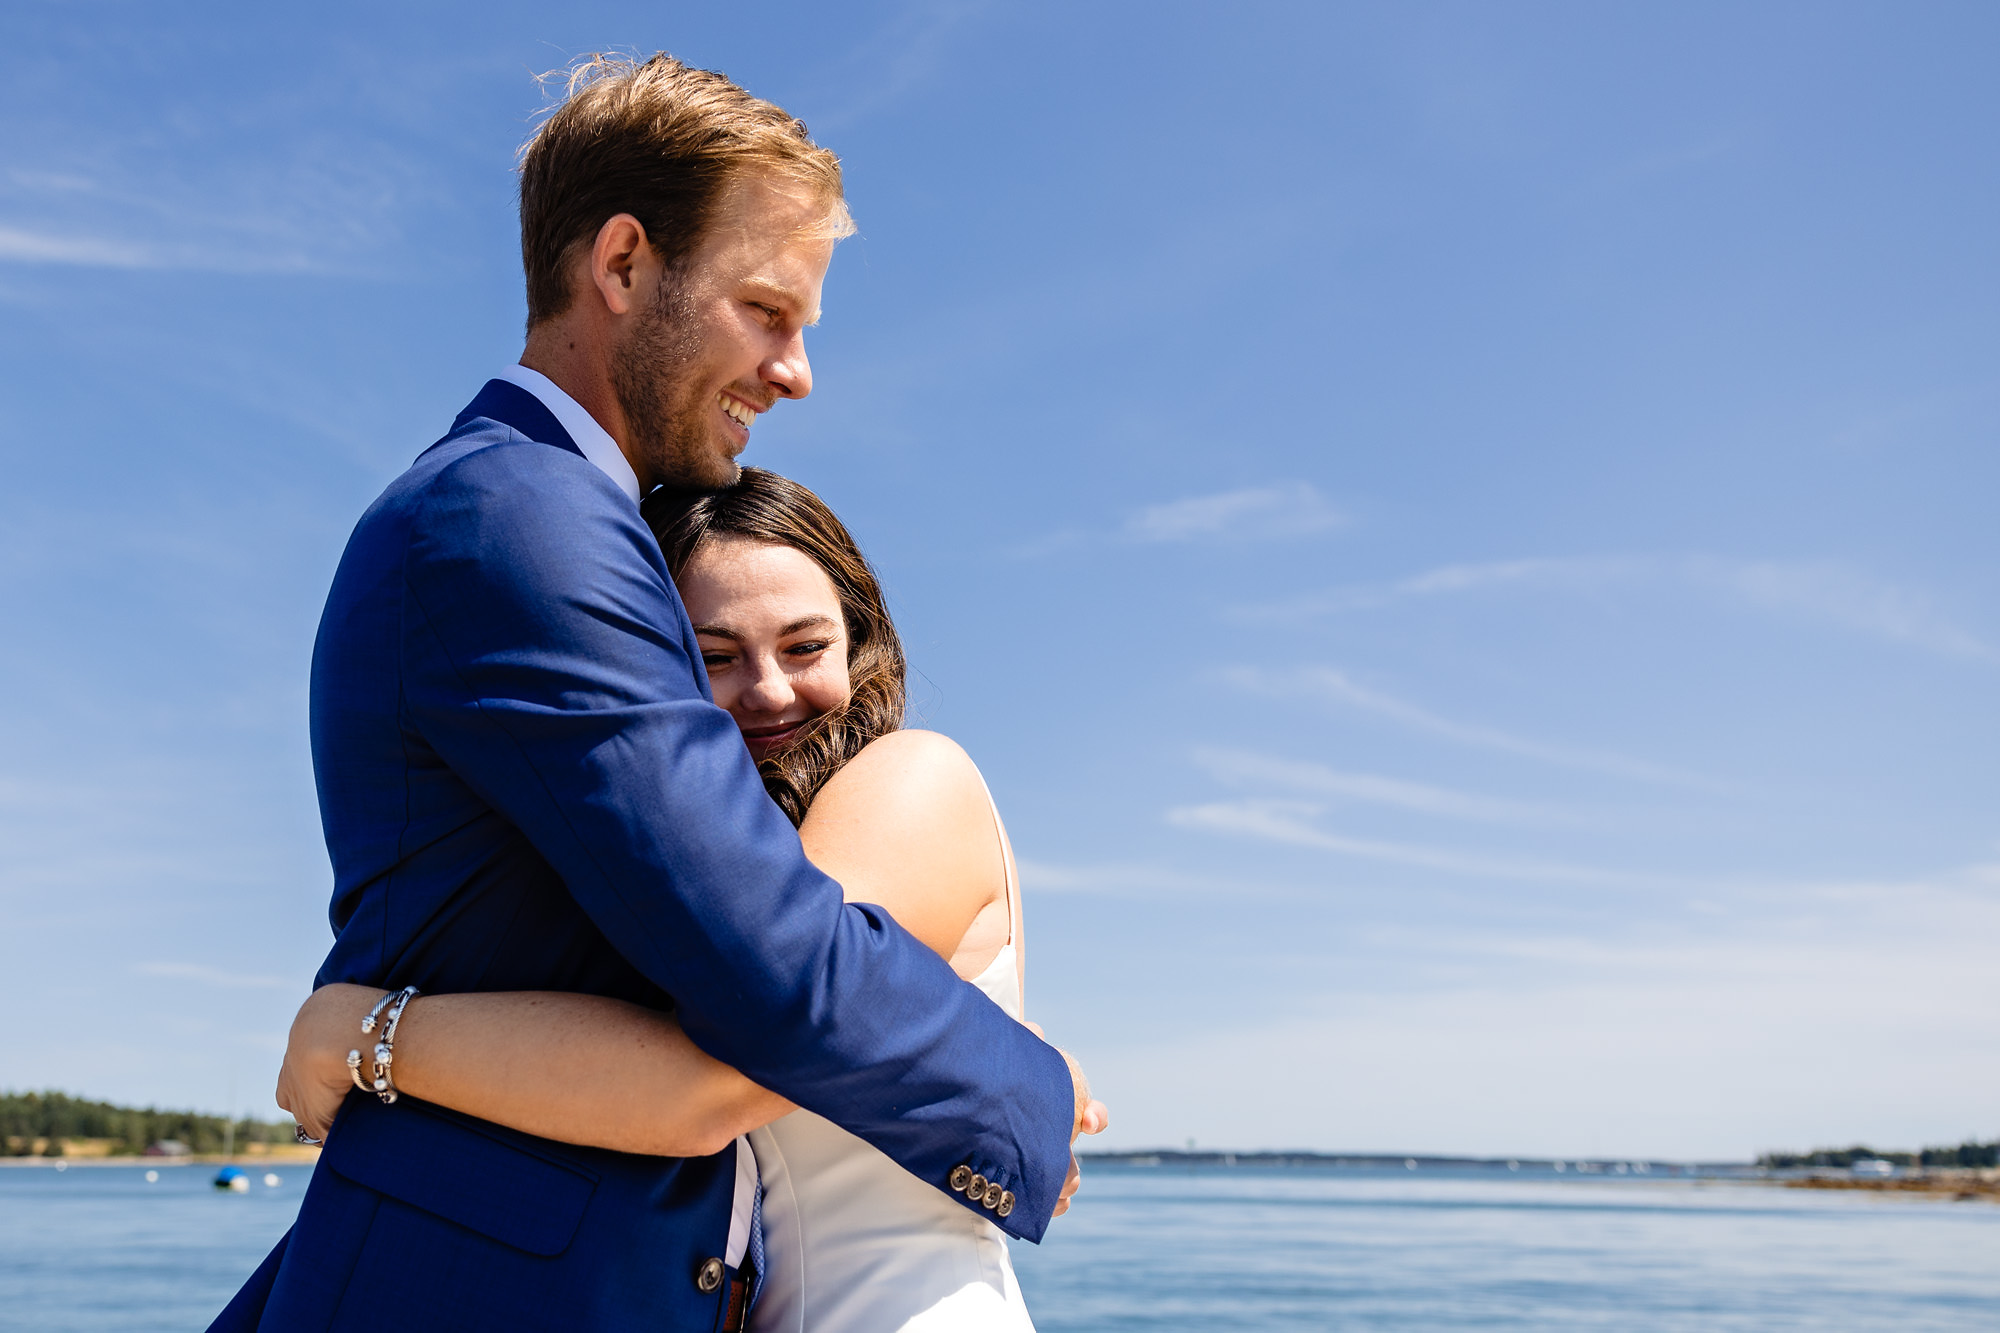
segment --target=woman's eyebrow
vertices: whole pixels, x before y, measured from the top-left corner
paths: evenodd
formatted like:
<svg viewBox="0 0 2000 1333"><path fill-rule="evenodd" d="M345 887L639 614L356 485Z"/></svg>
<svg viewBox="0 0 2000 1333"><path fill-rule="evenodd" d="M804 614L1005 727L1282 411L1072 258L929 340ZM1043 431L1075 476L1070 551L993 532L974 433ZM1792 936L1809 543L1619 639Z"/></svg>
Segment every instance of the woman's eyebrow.
<svg viewBox="0 0 2000 1333"><path fill-rule="evenodd" d="M811 628L828 627L839 629L839 622L833 618L822 614L812 614L785 625L780 632L780 638Z"/></svg>
<svg viewBox="0 0 2000 1333"><path fill-rule="evenodd" d="M712 625L698 625L694 627L697 636L706 636L723 638L736 642L741 642L742 636L737 632L724 626Z"/></svg>

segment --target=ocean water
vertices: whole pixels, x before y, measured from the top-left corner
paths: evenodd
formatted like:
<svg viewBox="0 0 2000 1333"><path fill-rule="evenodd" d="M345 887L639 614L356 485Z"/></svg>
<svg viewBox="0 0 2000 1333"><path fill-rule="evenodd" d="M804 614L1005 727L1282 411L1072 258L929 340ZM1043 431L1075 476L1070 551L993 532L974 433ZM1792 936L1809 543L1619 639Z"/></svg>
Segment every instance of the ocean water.
<svg viewBox="0 0 2000 1333"><path fill-rule="evenodd" d="M1233 1330L1807 1330L1990 1333L2000 1330L2000 1207L1754 1184L1499 1173L1308 1168L1178 1169L1099 1166L1087 1173L1076 1211L1058 1220L1047 1245L1015 1247L1016 1264L1040 1333L1147 1329L1154 1333Z"/></svg>
<svg viewBox="0 0 2000 1333"><path fill-rule="evenodd" d="M2000 1206L1720 1183L1348 1169L1091 1167L1073 1214L1058 1221L1044 1247L1015 1246L1016 1263L1041 1333L1113 1331L1534 1329L1939 1331L2000 1330ZM279 1165L274 1187L255 1169L249 1195L219 1194L208 1184L214 1168L153 1166L159 1179L147 1183L143 1166L0 1169L0 1329L56 1333L202 1329L289 1223L305 1187L306 1170Z"/></svg>

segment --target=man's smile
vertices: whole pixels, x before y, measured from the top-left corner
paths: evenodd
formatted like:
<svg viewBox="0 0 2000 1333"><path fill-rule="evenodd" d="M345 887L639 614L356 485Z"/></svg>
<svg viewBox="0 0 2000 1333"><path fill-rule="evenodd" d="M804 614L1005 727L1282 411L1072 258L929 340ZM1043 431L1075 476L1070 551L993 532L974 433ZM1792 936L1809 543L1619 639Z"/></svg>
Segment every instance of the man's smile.
<svg viewBox="0 0 2000 1333"><path fill-rule="evenodd" d="M751 427L759 410L748 403L726 392L719 392L718 403L726 414L747 432Z"/></svg>

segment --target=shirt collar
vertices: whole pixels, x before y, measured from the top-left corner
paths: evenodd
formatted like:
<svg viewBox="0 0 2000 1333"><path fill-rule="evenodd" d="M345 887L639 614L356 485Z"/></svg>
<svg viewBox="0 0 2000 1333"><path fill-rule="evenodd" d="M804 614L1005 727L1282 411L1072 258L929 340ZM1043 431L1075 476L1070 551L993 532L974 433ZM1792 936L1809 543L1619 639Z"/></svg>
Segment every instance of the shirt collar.
<svg viewBox="0 0 2000 1333"><path fill-rule="evenodd" d="M640 499L639 482L629 462L616 442L592 416L568 394L540 372L518 364L508 366L496 376L534 395L552 414L584 456L603 471L636 505Z"/></svg>

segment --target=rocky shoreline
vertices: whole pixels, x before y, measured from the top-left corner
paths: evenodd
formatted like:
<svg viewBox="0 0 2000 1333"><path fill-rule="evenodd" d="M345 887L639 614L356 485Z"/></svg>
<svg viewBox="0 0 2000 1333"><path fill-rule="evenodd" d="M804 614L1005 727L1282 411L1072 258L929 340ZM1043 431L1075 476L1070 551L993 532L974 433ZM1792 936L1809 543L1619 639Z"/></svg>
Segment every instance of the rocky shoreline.
<svg viewBox="0 0 2000 1333"><path fill-rule="evenodd" d="M1781 1181L1787 1188L1860 1191L1923 1195L1965 1201L1983 1200L2000 1203L2000 1169L1935 1168L1920 1172L1890 1177L1868 1177L1817 1175Z"/></svg>

